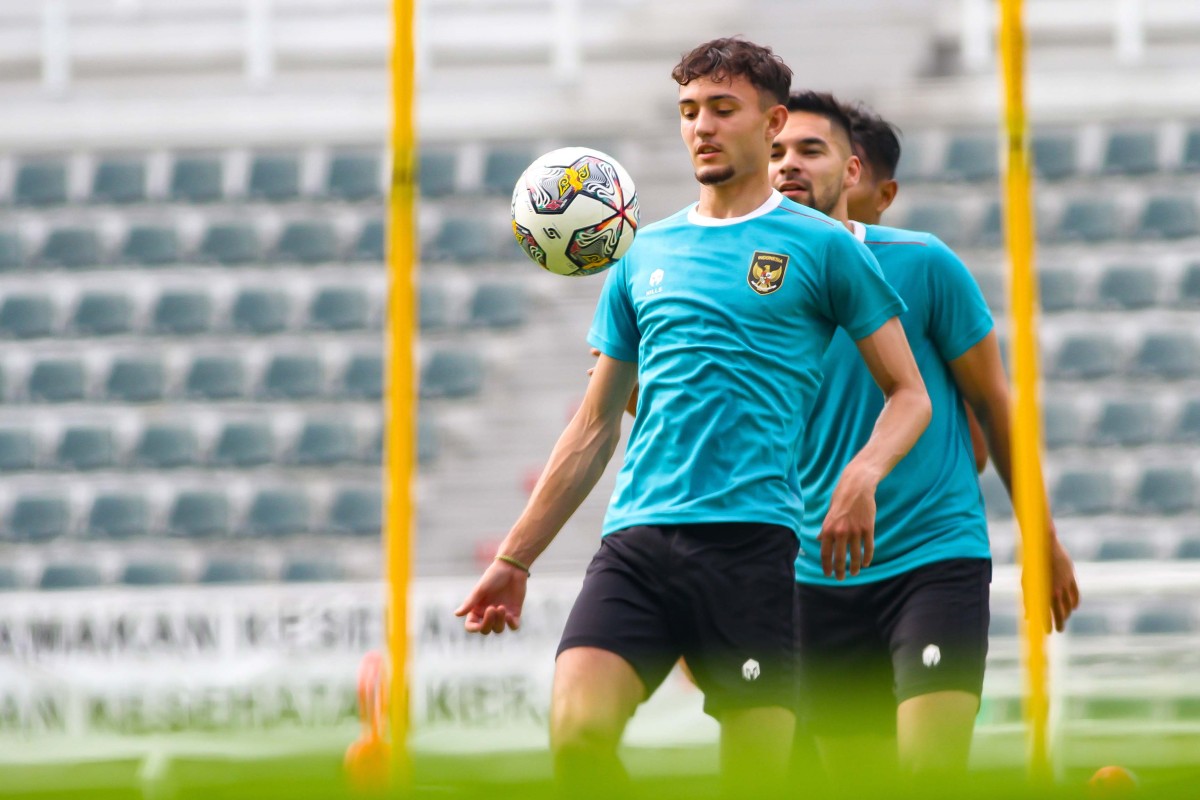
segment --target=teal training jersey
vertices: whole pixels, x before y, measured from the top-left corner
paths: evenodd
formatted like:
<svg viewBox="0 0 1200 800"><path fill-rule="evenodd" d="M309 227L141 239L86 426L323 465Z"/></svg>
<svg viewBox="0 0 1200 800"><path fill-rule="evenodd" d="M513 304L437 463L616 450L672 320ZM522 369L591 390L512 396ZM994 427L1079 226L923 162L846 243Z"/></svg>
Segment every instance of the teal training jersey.
<svg viewBox="0 0 1200 800"><path fill-rule="evenodd" d="M722 220L699 216L694 205L640 231L634 244L607 277L587 340L610 358L638 362L639 406L603 528L604 535L631 526L732 522L779 524L798 532L802 509L798 473L804 424L821 380L820 359L838 325L856 339L868 336L905 307L884 279L872 254L841 225L774 192L762 207L744 217Z"/></svg>
<svg viewBox="0 0 1200 800"><path fill-rule="evenodd" d="M948 365L984 338L994 324L979 287L961 260L934 235L879 226L856 225L856 232L876 256L887 279L909 308L900 318L933 406L931 423L909 453L878 486L874 554L871 565L840 581L822 574L818 536L835 486L843 469L868 440L885 400L850 340L839 332L834 336L821 364L825 376L808 421L802 452L801 478L806 504L796 575L799 582L832 585L852 585L887 579L932 562L961 557L990 558L985 514L964 406Z"/></svg>

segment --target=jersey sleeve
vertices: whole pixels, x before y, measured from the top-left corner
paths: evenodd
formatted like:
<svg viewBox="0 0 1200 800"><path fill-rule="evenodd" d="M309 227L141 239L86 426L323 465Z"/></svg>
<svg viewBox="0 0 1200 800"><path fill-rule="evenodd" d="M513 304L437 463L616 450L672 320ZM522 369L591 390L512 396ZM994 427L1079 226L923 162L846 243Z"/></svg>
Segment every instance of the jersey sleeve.
<svg viewBox="0 0 1200 800"><path fill-rule="evenodd" d="M587 339L589 344L599 350L605 355L621 361L637 362L640 336L635 313L629 291L627 273L630 256L629 253L608 271Z"/></svg>
<svg viewBox="0 0 1200 800"><path fill-rule="evenodd" d="M994 328L994 322L979 285L961 259L941 241L934 238L930 244L926 277L930 315L929 320L930 335L944 361L949 362L959 357L985 337Z"/></svg>
<svg viewBox="0 0 1200 800"><path fill-rule="evenodd" d="M865 245L846 230L831 234L827 248L824 269L826 278L827 314L831 321L845 329L852 339L857 341L875 332L888 320L905 312L907 307L894 289L886 281L874 256Z"/></svg>

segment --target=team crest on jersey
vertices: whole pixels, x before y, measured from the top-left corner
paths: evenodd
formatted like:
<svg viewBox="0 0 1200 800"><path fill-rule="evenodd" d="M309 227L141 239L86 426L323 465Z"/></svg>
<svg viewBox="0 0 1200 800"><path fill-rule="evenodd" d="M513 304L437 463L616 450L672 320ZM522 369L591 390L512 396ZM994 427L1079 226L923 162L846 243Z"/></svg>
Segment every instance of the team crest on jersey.
<svg viewBox="0 0 1200 800"><path fill-rule="evenodd" d="M756 251L753 255L752 261L748 271L747 280L751 288L760 295L770 294L780 288L783 282L790 256L760 251Z"/></svg>

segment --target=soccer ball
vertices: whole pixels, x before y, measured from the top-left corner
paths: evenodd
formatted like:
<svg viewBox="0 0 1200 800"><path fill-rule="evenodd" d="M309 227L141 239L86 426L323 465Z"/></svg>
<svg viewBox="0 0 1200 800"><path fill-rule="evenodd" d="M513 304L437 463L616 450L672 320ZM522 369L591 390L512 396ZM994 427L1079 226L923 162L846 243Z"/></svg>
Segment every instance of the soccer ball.
<svg viewBox="0 0 1200 800"><path fill-rule="evenodd" d="M552 151L536 159L524 172L516 184L512 198L512 224L515 239L529 257L546 270L561 275L575 276L592 275L606 270L625 254L632 243L639 223L639 208L634 182L625 169L613 158L599 151L577 146Z"/></svg>

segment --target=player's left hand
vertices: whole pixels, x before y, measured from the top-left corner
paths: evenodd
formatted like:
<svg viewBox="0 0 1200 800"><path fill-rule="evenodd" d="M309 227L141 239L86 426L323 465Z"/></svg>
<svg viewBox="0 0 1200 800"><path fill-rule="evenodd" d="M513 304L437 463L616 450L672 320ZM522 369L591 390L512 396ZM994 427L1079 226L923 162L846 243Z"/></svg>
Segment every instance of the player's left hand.
<svg viewBox="0 0 1200 800"><path fill-rule="evenodd" d="M847 468L834 490L820 536L822 569L826 576L835 575L838 581L845 579L849 556L849 575L856 576L862 567L869 566L873 557L874 547L873 537L876 512L875 490L876 483Z"/></svg>
<svg viewBox="0 0 1200 800"><path fill-rule="evenodd" d="M454 612L456 617L465 617L465 628L468 632L485 634L504 632L506 628L514 631L519 629L521 612L526 591L527 573L512 565L497 559L487 569L463 604Z"/></svg>
<svg viewBox="0 0 1200 800"><path fill-rule="evenodd" d="M1049 529L1051 540L1050 567L1050 600L1055 630L1062 633L1067 621L1073 611L1078 607L1080 595L1074 571L1072 560L1056 534L1052 523Z"/></svg>

